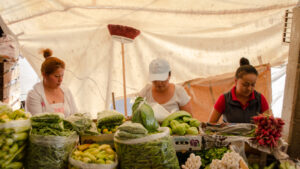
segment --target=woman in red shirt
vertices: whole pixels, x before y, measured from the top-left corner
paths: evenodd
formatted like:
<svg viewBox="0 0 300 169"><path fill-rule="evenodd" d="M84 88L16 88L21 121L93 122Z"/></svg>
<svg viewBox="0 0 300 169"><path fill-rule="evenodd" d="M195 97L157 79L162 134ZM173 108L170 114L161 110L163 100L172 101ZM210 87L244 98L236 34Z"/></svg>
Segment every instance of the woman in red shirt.
<svg viewBox="0 0 300 169"><path fill-rule="evenodd" d="M240 66L237 70L235 74L235 86L228 92L220 96L214 106L214 108L210 115L209 120L210 123L214 123L218 122L222 114L223 116L223 121L226 123L251 123L252 117L262 113L269 113L269 107L268 103L265 98L262 94L254 90L258 74L257 70L251 65L249 63L248 59L244 58L240 58Z"/></svg>

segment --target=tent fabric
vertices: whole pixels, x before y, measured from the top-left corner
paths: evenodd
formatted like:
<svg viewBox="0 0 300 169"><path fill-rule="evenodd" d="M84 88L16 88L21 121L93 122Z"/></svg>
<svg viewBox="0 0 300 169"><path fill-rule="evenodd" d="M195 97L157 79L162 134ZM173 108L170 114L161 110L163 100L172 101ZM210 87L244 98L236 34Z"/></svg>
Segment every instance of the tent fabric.
<svg viewBox="0 0 300 169"><path fill-rule="evenodd" d="M214 0L192 0L188 1L174 0L111 0L107 1L96 0L3 0L0 3L0 25L6 34L9 34L15 38L19 45L21 55L27 59L35 71L40 75L40 65L44 61L41 50L47 48L53 50L53 55L62 59L66 62L66 68L64 80L64 84L69 87L73 94L79 110L86 112L91 112L95 116L97 112L107 108L111 101L111 91L118 98L123 97L121 46L120 42L114 41L107 30L107 24L116 24L130 26L140 30L141 34L131 43L125 45L126 84L128 96L137 93L148 81L148 65L154 58L161 57L169 61L172 69L172 83L181 83L192 79L205 78L235 71L240 57L247 57L253 65L269 64L274 65L287 60L288 46L282 43L282 35L285 10L296 6L297 0L256 0L250 1L242 0L228 0L224 1Z"/></svg>

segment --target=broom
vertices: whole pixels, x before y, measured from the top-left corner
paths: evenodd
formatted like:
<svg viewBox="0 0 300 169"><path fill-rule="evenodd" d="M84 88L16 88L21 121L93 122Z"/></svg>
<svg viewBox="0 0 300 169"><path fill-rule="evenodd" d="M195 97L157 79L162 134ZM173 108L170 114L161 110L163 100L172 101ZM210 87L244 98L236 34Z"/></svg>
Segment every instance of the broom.
<svg viewBox="0 0 300 169"><path fill-rule="evenodd" d="M133 41L140 33L140 31L134 28L126 26L120 25L115 25L109 24L108 27L109 32L113 39L118 41L121 42L122 54L122 61L123 79L123 87L124 97L124 101L125 117L127 117L127 106L126 89L126 85L125 70L124 51L124 43L128 43L133 42Z"/></svg>

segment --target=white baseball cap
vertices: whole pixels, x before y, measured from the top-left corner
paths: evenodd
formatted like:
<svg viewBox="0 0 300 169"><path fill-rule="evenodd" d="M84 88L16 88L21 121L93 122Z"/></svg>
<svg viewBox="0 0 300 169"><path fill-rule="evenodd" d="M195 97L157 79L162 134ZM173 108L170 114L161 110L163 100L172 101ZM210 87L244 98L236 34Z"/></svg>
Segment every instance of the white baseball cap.
<svg viewBox="0 0 300 169"><path fill-rule="evenodd" d="M167 80L170 70L170 66L169 64L166 60L159 58L152 61L149 66L149 75L150 81L163 81Z"/></svg>

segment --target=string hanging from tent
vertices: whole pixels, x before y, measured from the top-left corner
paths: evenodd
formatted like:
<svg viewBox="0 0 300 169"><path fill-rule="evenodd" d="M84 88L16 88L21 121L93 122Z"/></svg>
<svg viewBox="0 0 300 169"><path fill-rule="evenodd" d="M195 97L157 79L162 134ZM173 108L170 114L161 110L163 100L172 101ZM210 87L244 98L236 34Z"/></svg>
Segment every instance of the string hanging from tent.
<svg viewBox="0 0 300 169"><path fill-rule="evenodd" d="M109 32L113 39L118 41L121 42L122 54L122 63L123 79L123 83L124 101L124 105L125 115L127 118L127 106L126 89L126 81L125 70L125 66L124 47L124 43L131 43L140 33L140 31L134 28L127 26L119 25L115 25L109 24L108 27Z"/></svg>

